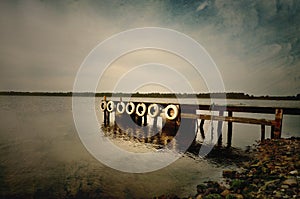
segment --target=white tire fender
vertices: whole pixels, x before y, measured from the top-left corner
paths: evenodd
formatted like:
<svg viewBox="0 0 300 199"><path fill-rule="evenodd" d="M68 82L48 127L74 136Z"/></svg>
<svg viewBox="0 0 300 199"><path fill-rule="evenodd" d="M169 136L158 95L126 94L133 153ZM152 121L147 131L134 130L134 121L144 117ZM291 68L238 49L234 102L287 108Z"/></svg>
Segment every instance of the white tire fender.
<svg viewBox="0 0 300 199"><path fill-rule="evenodd" d="M123 114L125 111L125 103L124 102L121 102L117 103L117 104L116 108L118 113Z"/></svg>
<svg viewBox="0 0 300 199"><path fill-rule="evenodd" d="M164 109L165 117L169 120L174 120L178 115L179 111L177 106L172 104L170 105L169 105Z"/></svg>
<svg viewBox="0 0 300 199"><path fill-rule="evenodd" d="M133 102L128 102L126 105L126 113L130 115L134 113L135 109L135 106Z"/></svg>
<svg viewBox="0 0 300 199"><path fill-rule="evenodd" d="M107 109L109 112L113 112L115 109L115 105L113 101L109 101L107 104Z"/></svg>
<svg viewBox="0 0 300 199"><path fill-rule="evenodd" d="M146 105L143 103L139 103L136 108L136 114L141 117L144 116L147 110Z"/></svg>
<svg viewBox="0 0 300 199"><path fill-rule="evenodd" d="M106 109L107 107L107 102L105 101L101 101L100 105L100 109L103 113Z"/></svg>
<svg viewBox="0 0 300 199"><path fill-rule="evenodd" d="M160 107L156 104L151 104L148 108L148 115L152 118L153 118L157 117L160 113Z"/></svg>

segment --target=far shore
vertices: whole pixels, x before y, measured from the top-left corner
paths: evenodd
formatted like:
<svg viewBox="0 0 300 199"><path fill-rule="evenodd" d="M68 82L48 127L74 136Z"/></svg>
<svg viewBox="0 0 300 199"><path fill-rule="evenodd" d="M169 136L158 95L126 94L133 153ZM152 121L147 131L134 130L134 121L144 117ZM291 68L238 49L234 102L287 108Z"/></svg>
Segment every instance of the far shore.
<svg viewBox="0 0 300 199"><path fill-rule="evenodd" d="M71 92L37 92L17 91L0 91L0 95L5 96L66 96L73 97L71 96L94 97L136 97L159 98L196 98L194 97L205 99L214 98L218 99L218 98L222 99L226 98L227 99L240 99L245 100L249 99L258 100L300 100L300 94L293 96L271 96L267 95L263 96L256 96L243 93L236 92L224 93L197 93L199 94L179 93L176 94L172 93L138 93L140 92L134 93L118 93L104 92L100 93L86 92L75 92L77 93Z"/></svg>

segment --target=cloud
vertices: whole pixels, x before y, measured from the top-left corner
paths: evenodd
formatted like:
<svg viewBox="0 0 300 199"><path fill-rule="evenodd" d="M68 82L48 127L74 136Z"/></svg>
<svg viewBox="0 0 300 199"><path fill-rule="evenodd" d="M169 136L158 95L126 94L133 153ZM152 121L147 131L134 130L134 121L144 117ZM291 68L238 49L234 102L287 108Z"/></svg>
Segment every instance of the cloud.
<svg viewBox="0 0 300 199"><path fill-rule="evenodd" d="M204 2L200 4L196 10L197 11L201 11L208 7L209 4L208 1L204 1Z"/></svg>
<svg viewBox="0 0 300 199"><path fill-rule="evenodd" d="M241 91L253 94L273 94L292 95L299 93L300 77L299 71L300 59L300 1L286 0L225 1L221 0L175 1L160 1L156 0L148 1L129 0L125 1L80 1L0 1L0 65L1 69L0 78L0 90L57 90L70 91L77 71L86 56L100 42L114 34L132 28L150 26L156 26L174 29L190 36L205 47L217 64L224 80L225 86L228 91ZM124 64L112 67L115 72L106 75L115 81L121 73L128 70ZM198 80L196 76L190 75L190 81L196 85ZM140 62L147 61L146 56L139 56ZM185 72L185 67L176 67L180 71ZM131 59L128 64L135 65L135 60ZM200 93L204 90L202 86L197 88Z"/></svg>

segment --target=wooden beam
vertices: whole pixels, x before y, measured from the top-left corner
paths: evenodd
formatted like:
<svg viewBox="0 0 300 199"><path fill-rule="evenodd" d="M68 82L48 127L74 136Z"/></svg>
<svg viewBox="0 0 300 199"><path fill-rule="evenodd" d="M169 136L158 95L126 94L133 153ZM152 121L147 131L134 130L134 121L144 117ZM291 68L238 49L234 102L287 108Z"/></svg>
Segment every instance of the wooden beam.
<svg viewBox="0 0 300 199"><path fill-rule="evenodd" d="M300 108L276 107L263 107L255 106L235 105L225 105L227 106L221 105L214 105L213 111L217 111L221 110L225 111L240 112L255 113L259 113L274 114L276 109L280 108L281 109L282 109L284 114L295 115L300 115ZM180 104L182 108L182 112L187 113L195 113L196 110L205 110L209 111L211 109L211 105L200 105L184 104ZM147 104L155 103L159 104L165 107L166 106L171 103L151 102L144 101L144 103L149 103ZM136 100L132 99L132 102L140 102L140 100ZM117 103L119 101L113 100ZM175 105L180 105L178 104L174 103Z"/></svg>
<svg viewBox="0 0 300 199"><path fill-rule="evenodd" d="M259 113L274 114L276 109L278 109L278 107L264 107L250 106L230 105L224 106L218 105L214 105L213 109L214 111L218 111L222 110L225 111L240 112L255 113ZM203 110L207 111L211 110L211 105L198 105L197 107L194 105L190 105L184 104L186 105L181 105L185 107L185 108L183 112L188 113L185 111L188 111L190 113L194 112L196 110ZM282 109L284 114L295 115L300 115L300 108L279 108Z"/></svg>
<svg viewBox="0 0 300 199"><path fill-rule="evenodd" d="M203 114L198 115L192 114L188 114L182 113L181 116L182 118L197 119L212 120L220 121L233 122L241 123L254 124L263 124L271 126L273 123L274 125L274 120L259 119L249 118L238 117L220 116L203 115Z"/></svg>

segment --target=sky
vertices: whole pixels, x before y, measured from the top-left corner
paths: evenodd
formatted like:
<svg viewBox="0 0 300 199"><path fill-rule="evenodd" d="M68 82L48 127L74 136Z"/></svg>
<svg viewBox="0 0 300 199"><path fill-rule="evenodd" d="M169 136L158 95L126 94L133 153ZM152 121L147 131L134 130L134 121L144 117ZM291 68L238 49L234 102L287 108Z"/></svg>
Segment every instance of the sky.
<svg viewBox="0 0 300 199"><path fill-rule="evenodd" d="M199 0L195 1L183 0L168 0L164 1L152 0L128 0L120 1L102 0L52 1L48 0L38 1L2 0L0 4L0 90L31 91L72 91L77 72L88 54L100 43L113 35L132 28L157 27L172 29L188 35L204 47L216 64L223 80L226 92L243 92L255 95L294 95L300 93L300 1L294 0L251 0L246 1L230 0ZM113 62L100 79L97 91L117 91L118 85L122 80L155 76L171 82L178 78L176 92L189 92L178 83L180 78L154 66L145 66L133 71L136 66L154 62L166 64L174 68L190 82L195 92L209 92L203 77L195 75L190 64L169 53L156 50L145 50L128 54ZM137 85L134 91L154 92L173 91L161 84Z"/></svg>

